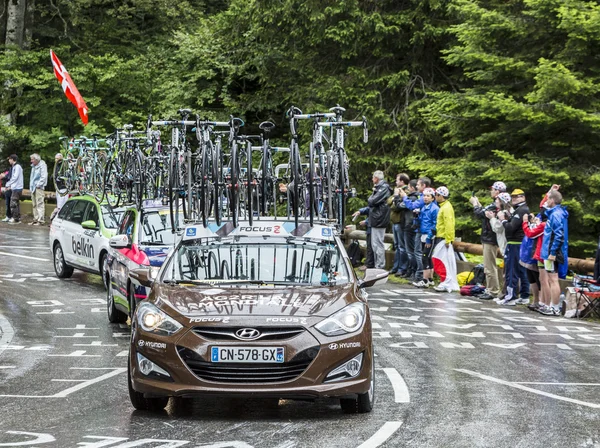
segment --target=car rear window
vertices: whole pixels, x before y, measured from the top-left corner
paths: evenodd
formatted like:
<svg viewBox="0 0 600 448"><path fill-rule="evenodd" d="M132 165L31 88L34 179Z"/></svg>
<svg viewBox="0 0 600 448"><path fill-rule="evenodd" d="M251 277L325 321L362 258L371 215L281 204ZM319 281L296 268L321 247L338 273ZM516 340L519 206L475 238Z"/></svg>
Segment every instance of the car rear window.
<svg viewBox="0 0 600 448"><path fill-rule="evenodd" d="M106 205L101 205L102 215L103 220L105 228L111 229L115 229L118 227L123 211L114 211L110 206Z"/></svg>
<svg viewBox="0 0 600 448"><path fill-rule="evenodd" d="M141 245L171 245L174 241L174 234L172 231L170 214L168 210L157 210L143 213L139 228L139 240ZM184 216L180 216L180 222L181 224Z"/></svg>

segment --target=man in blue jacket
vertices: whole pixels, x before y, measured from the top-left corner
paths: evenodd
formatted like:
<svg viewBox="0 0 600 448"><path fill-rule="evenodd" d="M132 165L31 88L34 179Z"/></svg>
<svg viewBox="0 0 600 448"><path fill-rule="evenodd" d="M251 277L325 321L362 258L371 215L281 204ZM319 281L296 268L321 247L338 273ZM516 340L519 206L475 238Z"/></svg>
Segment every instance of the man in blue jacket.
<svg viewBox="0 0 600 448"><path fill-rule="evenodd" d="M560 306L560 295L561 291L559 283L558 272L559 265L566 263L568 254L568 213L562 205L562 194L557 190L552 189L549 193L546 203L546 214L548 218L544 231L541 253L540 255L544 262L544 267L548 281L548 291L550 291L551 306L539 311L543 314L557 316L561 315Z"/></svg>

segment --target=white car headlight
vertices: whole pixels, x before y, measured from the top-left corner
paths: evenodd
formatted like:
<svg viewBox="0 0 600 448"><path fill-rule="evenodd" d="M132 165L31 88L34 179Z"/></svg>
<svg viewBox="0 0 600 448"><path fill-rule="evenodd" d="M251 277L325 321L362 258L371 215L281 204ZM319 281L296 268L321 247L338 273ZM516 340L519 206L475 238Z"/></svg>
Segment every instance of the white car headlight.
<svg viewBox="0 0 600 448"><path fill-rule="evenodd" d="M349 305L320 322L314 327L326 336L336 336L355 332L361 328L365 320L365 308L363 303L354 303Z"/></svg>
<svg viewBox="0 0 600 448"><path fill-rule="evenodd" d="M181 324L169 316L154 305L148 302L143 302L138 308L136 312L137 322L140 327L145 331L161 335L171 335L176 333L182 328Z"/></svg>

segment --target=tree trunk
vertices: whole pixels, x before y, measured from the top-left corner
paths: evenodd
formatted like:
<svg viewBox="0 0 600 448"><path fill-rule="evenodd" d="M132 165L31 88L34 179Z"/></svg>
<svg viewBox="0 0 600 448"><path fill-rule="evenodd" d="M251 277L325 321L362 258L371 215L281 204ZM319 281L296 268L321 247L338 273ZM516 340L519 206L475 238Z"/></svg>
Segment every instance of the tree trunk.
<svg viewBox="0 0 600 448"><path fill-rule="evenodd" d="M8 1L10 0L0 0L0 42L5 42L6 31L7 13Z"/></svg>
<svg viewBox="0 0 600 448"><path fill-rule="evenodd" d="M27 0L26 5L24 25L24 33L23 48L29 50L31 45L32 39L34 22L34 18L35 0Z"/></svg>
<svg viewBox="0 0 600 448"><path fill-rule="evenodd" d="M7 46L14 45L19 48L23 48L25 25L25 20L27 5L27 0L8 0L7 17L6 34L5 43Z"/></svg>

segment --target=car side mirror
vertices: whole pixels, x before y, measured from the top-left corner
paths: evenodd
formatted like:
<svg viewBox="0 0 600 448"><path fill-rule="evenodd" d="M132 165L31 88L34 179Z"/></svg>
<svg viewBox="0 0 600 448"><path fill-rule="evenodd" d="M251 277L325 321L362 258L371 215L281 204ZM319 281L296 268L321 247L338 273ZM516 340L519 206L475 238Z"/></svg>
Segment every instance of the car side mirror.
<svg viewBox="0 0 600 448"><path fill-rule="evenodd" d="M129 271L129 275L130 279L135 280L139 284L146 287L151 287L154 281L150 268L139 268L137 269L133 269Z"/></svg>
<svg viewBox="0 0 600 448"><path fill-rule="evenodd" d="M381 269L367 269L365 272L365 276L363 280L358 284L359 288L365 288L377 285L381 285L387 283L388 275L389 277L389 272L385 270Z"/></svg>
<svg viewBox="0 0 600 448"><path fill-rule="evenodd" d="M97 230L99 229L99 227L95 221L91 220L89 220L82 222L82 224L81 224L84 229Z"/></svg>
<svg viewBox="0 0 600 448"><path fill-rule="evenodd" d="M109 243L110 248L118 249L131 248L132 245L131 240L128 235L120 234L122 235L117 235L110 238Z"/></svg>

